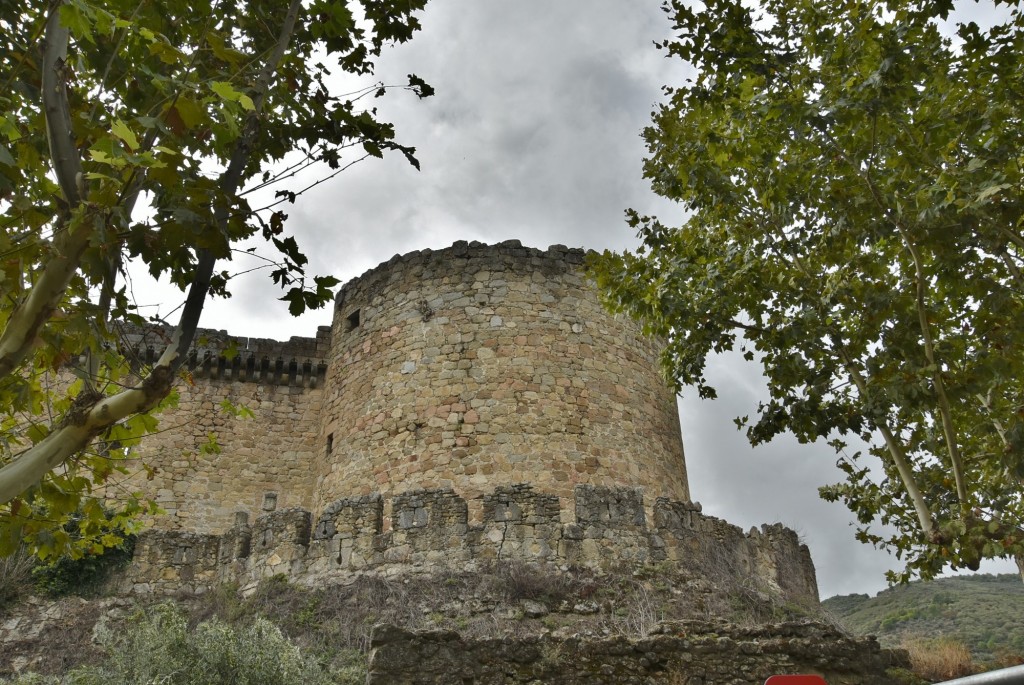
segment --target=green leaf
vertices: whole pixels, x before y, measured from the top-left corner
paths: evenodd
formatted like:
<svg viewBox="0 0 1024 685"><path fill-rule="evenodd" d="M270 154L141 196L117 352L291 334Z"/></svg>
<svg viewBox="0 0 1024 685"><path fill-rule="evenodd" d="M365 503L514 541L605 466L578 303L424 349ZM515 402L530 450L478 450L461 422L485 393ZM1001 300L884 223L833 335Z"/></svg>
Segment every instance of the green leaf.
<svg viewBox="0 0 1024 685"><path fill-rule="evenodd" d="M250 97L236 90L230 83L221 81L215 81L210 84L211 90L224 100L232 102L238 102L245 109L250 111L254 110L254 104Z"/></svg>
<svg viewBox="0 0 1024 685"><path fill-rule="evenodd" d="M980 204L987 202L990 199L1007 189L1013 187L1011 184L1005 183L1000 184L993 184L986 187L977 195L976 201Z"/></svg>
<svg viewBox="0 0 1024 685"><path fill-rule="evenodd" d="M42 440L50 433L49 428L42 424L37 423L29 427L26 432L27 437L35 444L39 443Z"/></svg>
<svg viewBox="0 0 1024 685"><path fill-rule="evenodd" d="M171 109L174 111L186 127L190 128L194 128L205 122L207 118L205 111L199 103L187 96L182 95L178 97Z"/></svg>
<svg viewBox="0 0 1024 685"><path fill-rule="evenodd" d="M69 2L62 4L59 8L61 23L68 28L72 35L76 38L85 40L91 43L95 43L92 31L92 18L85 9L86 6L79 2Z"/></svg>
<svg viewBox="0 0 1024 685"><path fill-rule="evenodd" d="M115 119L111 126L111 132L125 143L129 150L134 152L139 146L138 139L125 122L119 119Z"/></svg>

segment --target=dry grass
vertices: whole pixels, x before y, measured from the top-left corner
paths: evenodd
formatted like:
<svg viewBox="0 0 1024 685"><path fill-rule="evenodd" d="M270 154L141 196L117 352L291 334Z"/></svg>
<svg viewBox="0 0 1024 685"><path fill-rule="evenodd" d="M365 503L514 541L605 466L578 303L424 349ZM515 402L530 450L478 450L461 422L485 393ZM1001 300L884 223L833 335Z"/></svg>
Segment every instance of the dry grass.
<svg viewBox="0 0 1024 685"><path fill-rule="evenodd" d="M35 561L22 546L10 556L0 558L0 614L24 595L29 594L32 589L32 571Z"/></svg>
<svg viewBox="0 0 1024 685"><path fill-rule="evenodd" d="M661 598L642 582L634 581L619 588L620 600L614 610L601 616L601 625L611 634L629 637L646 637L659 622L665 618L665 607Z"/></svg>
<svg viewBox="0 0 1024 685"><path fill-rule="evenodd" d="M999 649L994 652L991 667L996 669L1024 665L1024 654L1019 653L1008 649Z"/></svg>
<svg viewBox="0 0 1024 685"><path fill-rule="evenodd" d="M905 641L902 646L909 652L913 672L930 681L942 681L971 675L977 671L969 649L964 643L952 638L945 637L936 639L913 638Z"/></svg>

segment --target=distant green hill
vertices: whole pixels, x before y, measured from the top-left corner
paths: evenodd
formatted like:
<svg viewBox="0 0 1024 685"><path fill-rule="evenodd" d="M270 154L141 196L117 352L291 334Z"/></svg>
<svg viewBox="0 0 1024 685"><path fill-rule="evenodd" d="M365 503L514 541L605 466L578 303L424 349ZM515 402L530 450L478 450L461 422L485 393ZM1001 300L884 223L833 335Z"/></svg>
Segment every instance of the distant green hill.
<svg viewBox="0 0 1024 685"><path fill-rule="evenodd" d="M976 659L984 661L1024 654L1024 586L1019 575L980 575L945 578L927 582L918 581L884 590L871 599L867 594L836 596L825 600L822 605L853 633L862 635L875 634L884 646L895 647L909 637L954 637L968 645Z"/></svg>

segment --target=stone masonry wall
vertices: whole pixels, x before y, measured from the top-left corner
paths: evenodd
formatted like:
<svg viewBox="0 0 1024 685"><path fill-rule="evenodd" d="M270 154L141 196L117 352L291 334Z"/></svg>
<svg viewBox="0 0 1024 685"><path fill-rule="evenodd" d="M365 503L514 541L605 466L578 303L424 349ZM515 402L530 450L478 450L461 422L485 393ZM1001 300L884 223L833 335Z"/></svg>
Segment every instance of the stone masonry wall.
<svg viewBox="0 0 1024 685"><path fill-rule="evenodd" d="M139 491L155 499L167 514L152 518L153 526L199 533L222 533L232 525L239 510L255 516L275 507L311 507L316 477L311 466L315 462L329 329L324 327L316 338L292 338L289 342L231 337L221 331L199 331L189 367L190 382L178 384L179 404L158 414L161 432L144 438L135 454L153 471L149 475L139 467L133 477L114 486ZM128 335L143 362L163 348L160 328ZM252 418L236 417L221 406L225 401L253 412ZM203 449L214 435L221 452Z"/></svg>
<svg viewBox="0 0 1024 685"><path fill-rule="evenodd" d="M132 566L126 574L122 591L140 593L204 592L220 582L238 582L243 589L255 587L260 579L285 573L292 582L307 585L343 583L365 573L385 576L453 570L474 571L504 559L567 567L576 566L611 572L654 563L672 572L733 582L797 605L816 606L818 602L815 575L808 551L793 532L776 524L745 533L737 527L701 513L699 505L674 502L661 498L654 503L654 526L647 522L643 497L638 489L577 485L574 496L575 521L565 524L558 498L521 484L500 487L482 496L482 522L469 522L467 501L450 490L408 491L390 497L392 529L384 530L385 500L377 494L339 500L328 506L316 520L304 509L288 508L265 514L250 525L247 515L240 513L234 527L221 536L169 531L149 531L140 536Z"/></svg>
<svg viewBox="0 0 1024 685"><path fill-rule="evenodd" d="M825 625L812 623L790 623L751 627L690 621L662 624L655 633L641 639L538 636L513 639L469 639L452 632L414 633L390 626L378 626L373 632L367 685L425 685L439 683L458 683L462 685L503 685L543 683L553 685L759 685L775 674L820 674L829 685L887 685L895 681L887 674L888 669L910 667L906 652L882 650L874 638L850 638Z"/></svg>
<svg viewBox="0 0 1024 685"><path fill-rule="evenodd" d="M348 494L394 493L419 489L451 488L472 501L497 485L527 482L569 504L576 484L640 486L650 495L689 500L675 397L658 373L658 345L643 337L635 321L607 314L582 272L585 252L554 246L542 252L512 241L494 246L458 243L445 250L417 252L395 258L345 285L338 297L325 390L317 508ZM482 512L473 508L469 518L478 520Z"/></svg>

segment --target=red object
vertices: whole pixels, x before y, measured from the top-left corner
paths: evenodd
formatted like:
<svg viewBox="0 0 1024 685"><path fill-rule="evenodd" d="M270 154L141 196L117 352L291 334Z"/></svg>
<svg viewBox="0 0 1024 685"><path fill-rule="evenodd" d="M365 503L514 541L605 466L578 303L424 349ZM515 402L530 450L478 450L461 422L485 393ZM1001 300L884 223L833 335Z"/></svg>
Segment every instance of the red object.
<svg viewBox="0 0 1024 685"><path fill-rule="evenodd" d="M827 685L826 681L821 676L815 675L776 675L770 677L765 681L765 685Z"/></svg>

